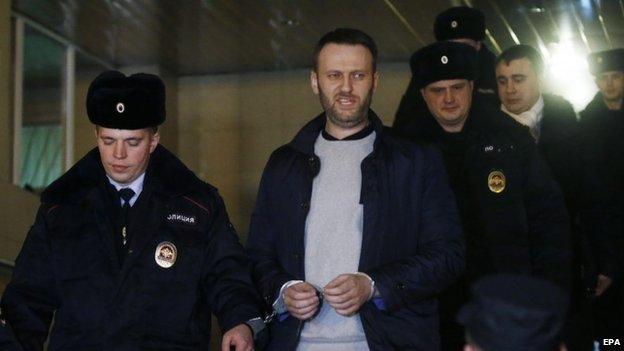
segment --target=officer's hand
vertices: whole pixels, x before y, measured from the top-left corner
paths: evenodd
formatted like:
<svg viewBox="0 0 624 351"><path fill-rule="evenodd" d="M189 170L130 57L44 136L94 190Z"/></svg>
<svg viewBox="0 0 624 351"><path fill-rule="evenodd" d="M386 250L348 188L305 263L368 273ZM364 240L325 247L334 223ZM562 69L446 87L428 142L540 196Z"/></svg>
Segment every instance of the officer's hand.
<svg viewBox="0 0 624 351"><path fill-rule="evenodd" d="M360 308L368 299L371 294L371 282L366 276L358 274L342 274L337 277L327 284L324 289L324 299L335 309L338 314L345 316L350 316L356 313Z"/></svg>
<svg viewBox="0 0 624 351"><path fill-rule="evenodd" d="M609 277L601 274L599 274L597 278L597 281L595 291L595 296L598 297L602 295L609 287L612 283L613 282L612 278Z"/></svg>
<svg viewBox="0 0 624 351"><path fill-rule="evenodd" d="M237 351L253 351L253 336L251 330L246 324L240 324L230 329L223 335L221 349L223 351L230 351L232 347Z"/></svg>
<svg viewBox="0 0 624 351"><path fill-rule="evenodd" d="M300 320L306 320L311 318L317 312L319 305L319 300L317 296L316 289L308 283L304 282L300 282L293 285L284 290L283 296L285 305L292 316Z"/></svg>

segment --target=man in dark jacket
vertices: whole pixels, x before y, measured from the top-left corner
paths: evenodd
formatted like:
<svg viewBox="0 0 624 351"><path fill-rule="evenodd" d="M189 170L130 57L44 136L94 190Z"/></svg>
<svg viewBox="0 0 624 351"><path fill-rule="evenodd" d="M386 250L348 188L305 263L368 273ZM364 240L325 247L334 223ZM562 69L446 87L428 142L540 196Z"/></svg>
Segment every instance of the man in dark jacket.
<svg viewBox="0 0 624 351"><path fill-rule="evenodd" d="M566 344L573 349L590 349L592 341L589 323L591 317L586 314L589 297L600 296L608 289L617 273L617 252L614 243L614 232L617 228L609 201L599 174L595 172L595 165L590 167L590 161L583 158L578 122L572 105L561 97L542 93L542 84L543 61L537 50L527 45L516 45L504 51L497 60L496 71L498 83L498 93L501 100L501 110L507 114L521 125L528 127L541 154L549 165L555 179L562 189L571 221L574 254L572 296L572 301L566 336Z"/></svg>
<svg viewBox="0 0 624 351"><path fill-rule="evenodd" d="M624 208L624 161L621 156L624 150L624 48L592 53L589 57L590 70L594 76L599 91L581 114L581 125L583 145L585 149L584 154L593 157L596 167L594 171L602 175L605 180L603 187L612 197L616 205L617 214L621 220ZM606 338L621 337L624 333L624 288L621 279L616 278L613 285L594 301L595 316L594 320L596 325L598 338ZM610 247L596 247L596 254L604 255L615 249L619 254L620 264L619 269L621 273L621 254L624 250L624 231L621 226L617 234L616 242Z"/></svg>
<svg viewBox="0 0 624 351"><path fill-rule="evenodd" d="M406 136L418 140L425 140L441 146L446 167L457 199L466 240L466 273L462 282L444 292L441 298L442 337L444 350L459 350L463 344L463 331L454 320L457 310L467 300L467 286L481 276L493 273L513 273L540 276L567 288L569 282L570 259L568 220L561 193L538 154L534 144L526 131L500 112L473 99L474 80L477 74L477 60L474 50L462 43L439 42L421 49L417 66L416 81L431 113L422 116L405 128Z"/></svg>
<svg viewBox="0 0 624 351"><path fill-rule="evenodd" d="M96 129L97 146L43 192L37 216L17 259L12 279L2 298L1 346L11 349L42 350L53 316L54 320L48 344L48 350L140 350L149 349L204 350L209 347L211 312L215 312L223 331L223 349L249 350L253 348L252 329L261 330L261 301L251 282L250 266L216 189L200 180L172 154L159 144L158 125L165 121L165 87L159 77L148 74L136 74L128 77L117 71L108 71L99 75L91 84L87 98L87 112ZM6 338L11 333L15 342L11 347Z"/></svg>
<svg viewBox="0 0 624 351"><path fill-rule="evenodd" d="M324 112L303 127L291 142L279 148L272 154L264 171L251 224L248 243L249 253L255 264L254 279L264 298L281 316L270 326L272 350L437 350L439 343L436 294L455 280L464 268L463 248L459 240L460 230L455 203L439 156L431 149L395 139L385 131L379 119L369 107L379 78L376 69L377 49L372 39L358 29L335 29L322 37L316 47L314 68L311 74L312 89L319 96Z"/></svg>
<svg viewBox="0 0 624 351"><path fill-rule="evenodd" d="M478 58L478 77L474 80L475 87L474 92L492 97L484 100L495 100L494 96L496 87L496 82L494 74L494 68L496 56L487 48L483 42L485 35L485 19L482 12L474 8L463 6L448 8L438 15L434 23L434 33L437 41L452 41L467 44L477 50ZM393 129L400 130L418 116L427 113L428 109L422 98L415 79L415 66L418 61L417 52L410 57L410 65L412 77L406 91L403 96L396 114Z"/></svg>

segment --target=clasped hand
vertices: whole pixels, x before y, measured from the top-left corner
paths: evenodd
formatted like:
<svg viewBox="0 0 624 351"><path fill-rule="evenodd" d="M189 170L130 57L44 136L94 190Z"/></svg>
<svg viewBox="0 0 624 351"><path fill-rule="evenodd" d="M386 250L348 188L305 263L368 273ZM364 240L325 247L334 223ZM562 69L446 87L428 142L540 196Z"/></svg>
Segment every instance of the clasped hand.
<svg viewBox="0 0 624 351"><path fill-rule="evenodd" d="M324 287L322 292L325 300L339 314L345 316L351 316L355 314L371 295L371 282L366 276L359 274L342 274L331 281ZM288 287L283 294L285 305L292 316L301 320L307 320L314 316L318 310L320 303L316 289L310 284L306 282L301 282Z"/></svg>

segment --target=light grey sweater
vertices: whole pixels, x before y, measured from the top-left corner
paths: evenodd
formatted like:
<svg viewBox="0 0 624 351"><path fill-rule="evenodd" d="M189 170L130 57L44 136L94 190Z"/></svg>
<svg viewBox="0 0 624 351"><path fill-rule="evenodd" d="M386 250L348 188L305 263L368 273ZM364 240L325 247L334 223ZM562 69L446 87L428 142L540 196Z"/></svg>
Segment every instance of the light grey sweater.
<svg viewBox="0 0 624 351"><path fill-rule="evenodd" d="M361 161L372 152L376 134L374 132L361 139L330 141L319 135L315 144L315 154L320 157L320 173L314 178L309 213L306 220L305 237L305 271L306 281L318 287L322 288L340 274L357 272L360 258L363 224L363 207L360 203L361 184L362 180ZM298 350L303 351L330 350L368 350L365 336L359 314L349 317L340 316L326 301L317 316L305 324L301 336Z"/></svg>

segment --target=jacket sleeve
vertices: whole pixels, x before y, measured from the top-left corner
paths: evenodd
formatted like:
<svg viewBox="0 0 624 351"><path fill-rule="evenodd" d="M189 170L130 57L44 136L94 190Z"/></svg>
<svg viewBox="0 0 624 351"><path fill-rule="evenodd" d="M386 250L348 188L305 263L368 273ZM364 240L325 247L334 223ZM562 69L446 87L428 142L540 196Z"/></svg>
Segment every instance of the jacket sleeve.
<svg viewBox="0 0 624 351"><path fill-rule="evenodd" d="M251 265L240 243L234 228L229 220L223 200L215 191L215 199L212 208L212 221L209 231L209 241L205 258L205 267L206 273L204 283L204 288L208 295L208 301L217 318L222 331L226 331L253 318L261 317L261 302L251 280Z"/></svg>
<svg viewBox="0 0 624 351"><path fill-rule="evenodd" d="M19 351L24 350L19 344L10 326L4 318L0 315L0 350L7 351Z"/></svg>
<svg viewBox="0 0 624 351"><path fill-rule="evenodd" d="M571 287L571 274L572 270L571 251L570 223L562 193L559 187L552 177L549 168L537 151L536 147L532 144L526 144L523 152L526 156L525 170L526 170L523 189L523 197L527 216L530 250L533 270L533 274L554 282L567 289Z"/></svg>
<svg viewBox="0 0 624 351"><path fill-rule="evenodd" d="M420 194L422 206L419 213L404 215L419 217L420 227L419 232L406 234L418 236L418 252L414 256L397 260L379 267L374 268L366 272L374 280L386 308L389 312L402 308L419 301L430 298L455 281L461 274L465 268L464 246L461 240L461 224L454 196L450 188L444 167L439 152L429 149L425 149L424 171L419 175L413 175L422 177L423 186Z"/></svg>
<svg viewBox="0 0 624 351"><path fill-rule="evenodd" d="M2 316L6 321L4 328L10 327L13 331L5 330L2 336L15 337L24 350L43 350L43 346L46 339L54 312L60 304L60 300L58 292L58 282L51 257L51 251L49 239L44 217L45 210L43 206L39 209L34 224L29 231L20 253L17 258L12 278L3 295L1 303Z"/></svg>
<svg viewBox="0 0 624 351"><path fill-rule="evenodd" d="M581 138L583 147L579 147L582 156L583 166L581 170L583 178L583 194L580 215L581 231L587 248L586 257L595 267L595 274L602 274L617 280L622 276L622 254L618 248L623 244L618 242L618 233L622 233L622 214L618 209L618 200L610 190L608 183L614 181L605 176L610 173L603 169L605 163L596 158L601 153L593 149L595 142L581 134ZM595 277L585 277L592 289L595 285Z"/></svg>
<svg viewBox="0 0 624 351"><path fill-rule="evenodd" d="M278 260L277 245L279 239L275 230L277 225L273 220L271 214L272 209L269 197L271 186L272 155L267 164L260 183L257 199L251 219L247 244L248 253L254 265L253 274L254 281L268 308L276 300L279 290L286 282L298 279L292 275L286 272Z"/></svg>

